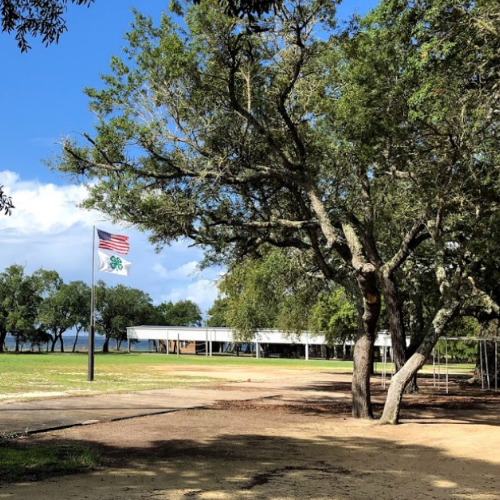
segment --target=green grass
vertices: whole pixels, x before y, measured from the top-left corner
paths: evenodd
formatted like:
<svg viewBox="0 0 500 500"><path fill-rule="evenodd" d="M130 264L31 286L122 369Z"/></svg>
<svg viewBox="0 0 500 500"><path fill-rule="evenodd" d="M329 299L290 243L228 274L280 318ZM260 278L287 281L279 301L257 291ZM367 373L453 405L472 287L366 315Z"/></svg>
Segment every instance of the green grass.
<svg viewBox="0 0 500 500"><path fill-rule="evenodd" d="M183 375L176 375L174 370L164 371L163 367L199 366L201 370L204 366L274 366L297 369L323 369L352 370L352 362L316 361L306 362L302 360L241 358L192 356L182 356L178 358L174 355L143 353L121 354L97 354L95 358L95 381L87 382L87 356L83 354L10 354L0 354L0 401L14 395L22 395L22 399L43 396L37 393L63 393L67 395L79 395L120 392L177 387L214 381L208 372L206 377Z"/></svg>
<svg viewBox="0 0 500 500"><path fill-rule="evenodd" d="M79 472L97 467L100 462L99 454L88 448L77 445L59 445L55 444L47 445L20 445L14 441L8 441L2 442L0 439L0 482L17 482L25 480L36 480L45 477Z"/></svg>
<svg viewBox="0 0 500 500"><path fill-rule="evenodd" d="M87 356L76 354L2 354L0 358L0 397L21 394L28 398L30 393L64 393L68 395L80 395L131 391L174 387L207 381L206 377L179 377L171 372L165 372L160 369L164 362L158 356L137 354L125 355L95 355L95 381L87 382Z"/></svg>
<svg viewBox="0 0 500 500"><path fill-rule="evenodd" d="M95 381L87 382L87 356L83 354L16 354L0 354L0 401L15 395L28 399L32 397L43 397L43 393L64 393L64 395L81 395L101 393L126 392L142 390L168 388L213 382L209 370L204 377L182 374L176 375L175 367L181 369L187 365L200 367L200 372L205 367L222 368L226 366L245 367L243 366L274 367L297 370L312 370L351 373L353 365L351 361L340 361L281 359L215 356L180 356L148 353L114 354L97 354L95 360ZM450 373L463 373L471 371L471 365L463 365L449 364ZM424 373L432 373L432 365L427 365L424 369ZM381 374L382 364L376 363L376 371ZM387 365L387 372L391 373L391 365ZM446 369L441 364L441 374Z"/></svg>

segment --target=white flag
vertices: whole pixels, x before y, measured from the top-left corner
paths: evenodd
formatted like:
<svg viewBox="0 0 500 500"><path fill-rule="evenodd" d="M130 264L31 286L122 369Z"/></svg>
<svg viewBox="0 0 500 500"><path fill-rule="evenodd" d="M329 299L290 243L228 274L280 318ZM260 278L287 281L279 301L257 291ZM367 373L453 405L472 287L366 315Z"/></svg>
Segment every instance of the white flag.
<svg viewBox="0 0 500 500"><path fill-rule="evenodd" d="M120 256L113 254L109 255L99 250L98 249L99 259L99 271L122 275L128 276L130 268L131 263Z"/></svg>

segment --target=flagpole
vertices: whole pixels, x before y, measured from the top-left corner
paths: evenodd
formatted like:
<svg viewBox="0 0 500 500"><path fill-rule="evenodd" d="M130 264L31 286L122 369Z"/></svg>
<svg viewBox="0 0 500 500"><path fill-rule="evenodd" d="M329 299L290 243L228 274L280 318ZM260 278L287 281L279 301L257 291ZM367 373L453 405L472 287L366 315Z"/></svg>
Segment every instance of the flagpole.
<svg viewBox="0 0 500 500"><path fill-rule="evenodd" d="M94 361L95 339L95 286L94 282L95 254L95 224L93 227L92 250L92 269L91 302L90 325L88 341L88 381L94 381Z"/></svg>

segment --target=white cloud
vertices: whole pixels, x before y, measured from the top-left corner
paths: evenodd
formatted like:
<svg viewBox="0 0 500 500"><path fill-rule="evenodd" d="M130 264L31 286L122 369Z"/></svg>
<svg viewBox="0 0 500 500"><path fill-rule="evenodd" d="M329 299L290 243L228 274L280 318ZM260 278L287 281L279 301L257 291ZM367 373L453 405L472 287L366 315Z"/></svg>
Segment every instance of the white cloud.
<svg viewBox="0 0 500 500"><path fill-rule="evenodd" d="M187 263L180 266L173 270L169 270L160 263L159 262L155 263L153 267L153 271L161 278L174 280L179 279L193 278L195 275L200 273L199 267L199 263L196 261L191 261Z"/></svg>
<svg viewBox="0 0 500 500"><path fill-rule="evenodd" d="M10 217L0 217L0 231L5 231L9 234L26 235L32 236L37 234L60 233L79 223L89 227L100 217L96 212L82 210L76 206L86 198L87 191L85 187L76 185L59 186L51 183L45 184L35 181L21 181L17 173L3 170L0 174L0 184L4 186L4 191L7 195L12 197L15 208Z"/></svg>
<svg viewBox="0 0 500 500"><path fill-rule="evenodd" d="M60 185L32 180L22 180L16 172L4 171L0 173L0 182L8 195L12 196L15 207L11 217L0 215L0 240L2 247L0 254L0 271L13 264L25 265L27 274L41 267L58 271L65 281L82 280L90 284L91 280L92 246L92 226L98 221L98 227L107 231L129 235L131 248L127 258L132 264L130 276L125 278L95 271L95 279L103 279L109 287L120 283L143 290L149 294L155 303L171 300L176 301L184 299L194 300L204 312L210 307L217 295L216 281L221 275L221 268L198 270L198 264L203 256L201 250L191 246L191 240L181 240L174 242L159 253L155 252L154 247L148 242L146 234L129 227L113 226L102 221L104 217L101 213L82 210L76 206L86 197L86 189L82 186Z"/></svg>
<svg viewBox="0 0 500 500"><path fill-rule="evenodd" d="M169 301L176 302L180 300L191 300L199 305L200 308L203 312L209 309L217 297L218 292L215 280L201 279L184 287L176 287L169 293L161 297L161 302L167 302Z"/></svg>

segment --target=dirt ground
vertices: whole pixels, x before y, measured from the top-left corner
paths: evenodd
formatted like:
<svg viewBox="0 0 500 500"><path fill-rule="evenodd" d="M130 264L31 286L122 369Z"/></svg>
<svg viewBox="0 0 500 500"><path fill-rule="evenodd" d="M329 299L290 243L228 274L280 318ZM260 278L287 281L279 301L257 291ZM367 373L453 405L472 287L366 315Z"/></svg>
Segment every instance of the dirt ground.
<svg viewBox="0 0 500 500"><path fill-rule="evenodd" d="M380 426L373 422L353 420L349 416L349 376L344 374L304 372L300 374L301 384L294 384L297 371L257 369L243 373L226 373L226 377L236 382L215 385L222 392L250 377L255 400L238 402L224 401L207 408L72 428L23 438L28 446L41 442L72 442L94 447L102 453L103 467L92 472L0 487L0 499L47 500L126 500L245 500L434 500L499 500L500 493L500 396L452 384L449 396L434 389L430 380L422 381L422 394L405 398L402 424L398 426ZM259 381L283 386L282 396L273 398L259 398ZM373 380L375 409L380 412L384 396L379 380Z"/></svg>

